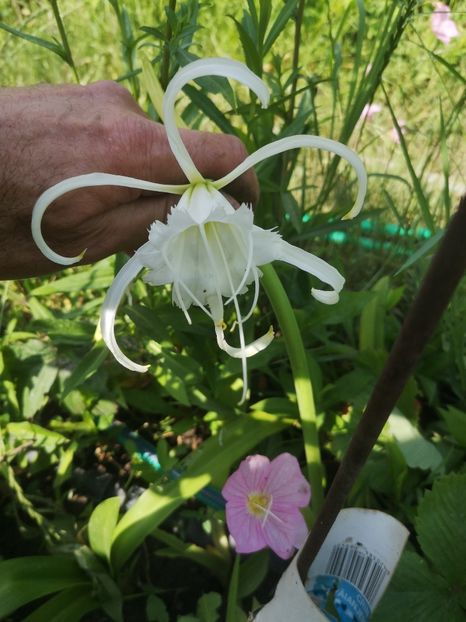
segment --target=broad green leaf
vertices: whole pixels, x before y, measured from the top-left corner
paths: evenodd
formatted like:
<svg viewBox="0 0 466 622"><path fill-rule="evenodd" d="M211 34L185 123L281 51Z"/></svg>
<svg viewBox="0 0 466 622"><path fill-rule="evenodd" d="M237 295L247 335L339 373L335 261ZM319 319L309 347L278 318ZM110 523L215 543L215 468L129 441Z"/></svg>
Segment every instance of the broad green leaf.
<svg viewBox="0 0 466 622"><path fill-rule="evenodd" d="M23 622L80 622L84 615L100 607L98 600L92 594L88 586L86 587L77 587L63 590L51 598L44 604L27 617Z"/></svg>
<svg viewBox="0 0 466 622"><path fill-rule="evenodd" d="M267 413L255 412L241 417L223 427L223 435L207 439L199 449L190 456L190 464L179 480L169 482L163 486L152 486L142 494L138 500L122 518L115 529L112 556L116 567L120 567L152 531L187 499L193 496L210 483L218 470L227 468L246 454L263 439L282 430L289 422Z"/></svg>
<svg viewBox="0 0 466 622"><path fill-rule="evenodd" d="M43 365L30 379L27 385L24 387L22 397L22 413L24 418L30 419L48 402L48 394L54 382L58 372L56 367L47 365Z"/></svg>
<svg viewBox="0 0 466 622"><path fill-rule="evenodd" d="M87 587L91 591L91 585L87 576L80 570L72 556L36 556L32 557L24 557L0 562L0 620L20 607L38 598L69 588L80 586Z"/></svg>
<svg viewBox="0 0 466 622"><path fill-rule="evenodd" d="M466 448L466 412L461 411L452 406L448 406L446 409L440 409L441 414L446 423L449 432L453 437L461 446Z"/></svg>
<svg viewBox="0 0 466 622"><path fill-rule="evenodd" d="M146 616L148 622L169 622L169 615L165 604L162 599L155 595L152 594L148 596L146 607Z"/></svg>
<svg viewBox="0 0 466 622"><path fill-rule="evenodd" d="M89 520L88 529L88 534L90 545L94 553L108 561L110 564L110 557L113 533L118 521L120 506L120 499L117 497L111 497L101 502L93 511Z"/></svg>
<svg viewBox="0 0 466 622"><path fill-rule="evenodd" d="M236 612L237 608L238 600L238 586L240 567L240 556L236 555L231 574L227 600L226 622L237 622Z"/></svg>
<svg viewBox="0 0 466 622"><path fill-rule="evenodd" d="M102 608L114 622L123 622L123 601L121 592L119 587L108 571L103 561L87 546L82 546L73 551L76 561L81 568L92 577L94 589L98 594L98 598Z"/></svg>
<svg viewBox="0 0 466 622"><path fill-rule="evenodd" d="M61 399L63 399L73 390L78 387L94 374L99 368L106 358L109 352L103 341L98 341L86 355L82 358L69 377L65 380Z"/></svg>
<svg viewBox="0 0 466 622"><path fill-rule="evenodd" d="M402 556L398 567L386 593L375 612L373 618L373 622L391 622L395 619L405 622L465 622L465 613L458 603L457 596L442 579L431 572L425 560L414 552L405 552Z"/></svg>
<svg viewBox="0 0 466 622"><path fill-rule="evenodd" d="M268 550L264 549L247 557L240 565L238 588L238 599L240 599L253 594L263 581L267 574L270 555Z"/></svg>
<svg viewBox="0 0 466 622"><path fill-rule="evenodd" d="M439 468L442 463L443 459L441 454L434 444L426 440L412 423L401 414L392 413L388 420L389 429L406 461L407 465L412 468L417 468L434 471Z"/></svg>
<svg viewBox="0 0 466 622"><path fill-rule="evenodd" d="M215 592L209 592L200 597L197 604L196 614L200 621L201 622L217 622L219 619L218 609L221 604L221 595Z"/></svg>
<svg viewBox="0 0 466 622"><path fill-rule="evenodd" d="M69 441L66 437L54 431L49 430L39 425L31 423L27 421L21 422L12 422L6 425L6 429L9 435L14 439L22 442L29 441L34 441L34 447L38 449L41 448L50 453L54 451L58 446L69 443Z"/></svg>
<svg viewBox="0 0 466 622"><path fill-rule="evenodd" d="M461 474L451 474L435 482L431 491L427 491L419 506L416 527L419 541L423 551L440 574L447 579L450 585L465 595L466 587L466 473Z"/></svg>

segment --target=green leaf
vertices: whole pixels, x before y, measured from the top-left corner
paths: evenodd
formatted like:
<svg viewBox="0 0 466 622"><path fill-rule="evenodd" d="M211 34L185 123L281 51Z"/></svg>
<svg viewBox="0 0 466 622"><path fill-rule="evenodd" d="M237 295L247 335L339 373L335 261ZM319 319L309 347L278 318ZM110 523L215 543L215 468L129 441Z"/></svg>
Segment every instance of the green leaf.
<svg viewBox="0 0 466 622"><path fill-rule="evenodd" d="M37 331L46 333L51 340L57 344L64 344L79 345L85 343L89 343L92 339L95 327L87 322L61 318L61 319L56 318L52 320L42 320L34 322L33 326Z"/></svg>
<svg viewBox="0 0 466 622"><path fill-rule="evenodd" d="M69 441L66 437L54 431L49 430L38 425L25 421L21 422L12 422L6 425L6 430L11 437L13 441L17 440L22 442L29 441L33 441L36 449L44 449L47 453L51 453L56 450L58 446L69 443Z"/></svg>
<svg viewBox="0 0 466 622"><path fill-rule="evenodd" d="M23 622L80 622L84 615L100 607L99 603L90 592L89 588L77 587L66 589L51 598L44 604L27 617Z"/></svg>
<svg viewBox="0 0 466 622"><path fill-rule="evenodd" d="M64 292L69 293L92 289L102 289L108 287L114 279L114 271L112 259L105 259L89 267L82 269L70 275L58 279L35 288L29 294L35 296L46 296L55 293L60 293Z"/></svg>
<svg viewBox="0 0 466 622"><path fill-rule="evenodd" d="M435 482L431 491L427 491L419 506L416 529L421 547L435 568L458 591L466 592L466 574L465 570L466 550L466 473L461 474L451 474Z"/></svg>
<svg viewBox="0 0 466 622"><path fill-rule="evenodd" d="M195 544L184 542L176 536L161 529L155 528L152 533L155 538L167 545L167 548L157 550L156 555L164 557L183 557L208 569L210 573L225 585L227 581L229 570L227 561L219 555L213 554L205 549Z"/></svg>
<svg viewBox="0 0 466 622"><path fill-rule="evenodd" d="M6 31L15 36L34 44L47 49L52 52L56 54L64 60L66 60L66 55L65 51L61 46L54 42L32 35L23 32L8 25L3 22L0 22L0 28Z"/></svg>
<svg viewBox="0 0 466 622"><path fill-rule="evenodd" d="M241 417L224 426L220 444L220 436L212 437L205 441L199 449L190 456L190 464L179 480L173 481L159 487L153 486L144 492L138 500L122 518L115 529L112 556L116 567L119 568L153 530L187 499L194 495L211 482L216 473L220 470L229 468L232 464L246 454L263 439L283 429L289 422L267 413L255 412Z"/></svg>
<svg viewBox="0 0 466 622"><path fill-rule="evenodd" d="M71 374L65 381L61 397L63 399L73 390L81 385L97 371L106 358L109 352L104 342L99 340L92 348L80 361Z"/></svg>
<svg viewBox="0 0 466 622"><path fill-rule="evenodd" d="M282 32L286 24L295 10L298 2L298 0L287 0L284 4L270 30L264 42L263 51L264 57L270 49L275 41Z"/></svg>
<svg viewBox="0 0 466 622"><path fill-rule="evenodd" d="M227 606L226 617L226 622L237 622L236 612L237 608L238 596L238 584L239 578L240 560L240 556L236 555L232 570L228 592Z"/></svg>
<svg viewBox="0 0 466 622"><path fill-rule="evenodd" d="M113 533L118 521L120 506L120 499L117 497L111 497L101 502L93 511L89 520L88 529L88 533L90 545L94 553L108 561L110 564L110 557Z"/></svg>
<svg viewBox="0 0 466 622"><path fill-rule="evenodd" d="M188 84L183 89L196 107L202 111L209 119L215 123L222 132L229 134L235 134L235 130L234 128L225 116L209 98L203 92Z"/></svg>
<svg viewBox="0 0 466 622"><path fill-rule="evenodd" d="M423 621L436 622L465 622L465 613L458 603L454 593L441 578L434 575L423 558L412 552L405 552L402 557L388 590L374 613L373 622L393 622L395 611L397 619L403 622L419 622Z"/></svg>
<svg viewBox="0 0 466 622"><path fill-rule="evenodd" d="M241 563L239 572L238 593L238 599L241 599L254 593L265 578L267 574L270 555L268 550L264 548L264 550L249 556Z"/></svg>
<svg viewBox="0 0 466 622"><path fill-rule="evenodd" d="M421 182L414 169L408 150L406 141L403 133L391 104L390 100L386 91L382 83L382 90L385 96L385 100L391 116L393 124L399 138L399 144L406 163L418 204L423 215L424 221L426 225L432 233L435 233L436 227L431 213L429 203L422 187Z"/></svg>
<svg viewBox="0 0 466 622"><path fill-rule="evenodd" d="M215 592L211 592L203 595L198 601L197 605L196 614L201 622L217 622L219 619L218 609L221 604L221 595Z"/></svg>
<svg viewBox="0 0 466 622"><path fill-rule="evenodd" d="M466 413L457 409L449 405L447 409L440 409L441 415L445 421L449 432L452 436L461 446L466 448Z"/></svg>
<svg viewBox="0 0 466 622"><path fill-rule="evenodd" d="M87 576L80 570L72 557L68 556L36 556L32 557L24 557L0 562L0 619L10 614L20 607L38 598L69 588L79 586L86 586L90 591L91 585Z"/></svg>
<svg viewBox="0 0 466 622"><path fill-rule="evenodd" d="M155 595L152 594L148 596L146 607L146 615L148 622L169 622L169 615L165 604L162 599Z"/></svg>
<svg viewBox="0 0 466 622"><path fill-rule="evenodd" d="M397 271L394 276L396 276L406 269L411 266L423 257L433 249L439 243L442 238L444 234L444 230L439 230L432 236L420 245L420 247L413 253L409 257Z"/></svg>
<svg viewBox="0 0 466 622"><path fill-rule="evenodd" d="M387 304L387 299L390 292L390 282L388 277L384 277L377 282L373 288L374 295L364 308L360 320L359 346L360 350L380 350L384 349L385 341L385 333L384 329Z"/></svg>
<svg viewBox="0 0 466 622"><path fill-rule="evenodd" d="M402 415L397 413L392 413L388 420L389 429L395 440L409 467L433 471L439 468L443 460L442 456L434 444L426 440L408 419Z"/></svg>
<svg viewBox="0 0 466 622"><path fill-rule="evenodd" d="M22 413L24 418L29 419L33 417L48 401L48 394L54 382L58 372L58 368L44 364L30 379L29 383L23 388L22 403Z"/></svg>
<svg viewBox="0 0 466 622"><path fill-rule="evenodd" d="M234 22L239 35L246 63L256 74L260 75L262 72L262 63L256 44L244 27L233 15L228 15Z"/></svg>

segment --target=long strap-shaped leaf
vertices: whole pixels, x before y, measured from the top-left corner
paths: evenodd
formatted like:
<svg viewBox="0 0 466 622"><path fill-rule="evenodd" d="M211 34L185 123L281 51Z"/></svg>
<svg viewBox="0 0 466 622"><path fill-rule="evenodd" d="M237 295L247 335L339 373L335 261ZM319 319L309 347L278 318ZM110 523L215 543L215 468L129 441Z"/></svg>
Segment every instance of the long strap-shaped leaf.
<svg viewBox="0 0 466 622"><path fill-rule="evenodd" d="M461 200L458 210L450 222L439 248L432 261L391 352L371 395L364 413L355 432L312 530L300 554L298 561L298 570L303 582L310 566L343 505L398 399L405 384L412 373L422 352L448 304L466 269L466 195Z"/></svg>

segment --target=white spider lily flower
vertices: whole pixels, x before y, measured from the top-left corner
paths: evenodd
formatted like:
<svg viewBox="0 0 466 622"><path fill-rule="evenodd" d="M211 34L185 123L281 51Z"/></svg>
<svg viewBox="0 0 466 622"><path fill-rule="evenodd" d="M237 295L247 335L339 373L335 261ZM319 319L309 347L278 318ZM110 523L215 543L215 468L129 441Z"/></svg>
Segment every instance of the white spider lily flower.
<svg viewBox="0 0 466 622"><path fill-rule="evenodd" d="M269 157L297 147L319 148L334 153L347 160L354 167L359 183L355 204L346 217L355 217L361 209L367 187L367 176L360 158L346 146L333 140L307 135L297 135L278 140L259 149L221 179L214 181L204 179L194 164L181 138L175 123L174 105L177 95L188 81L204 76L213 75L235 78L254 91L265 108L269 102L267 86L243 64L232 60L211 58L194 62L179 71L168 85L163 104L165 128L172 151L189 182L183 185L166 185L115 175L96 173L74 177L60 182L43 193L34 207L32 221L32 234L37 245L46 257L57 263L70 265L80 260L84 253L70 258L55 253L46 243L41 232L41 219L49 204L63 194L77 188L102 185L117 185L182 195L169 214L166 223L155 221L149 231L149 240L137 250L117 275L109 289L102 307L100 320L103 339L117 360L131 371L145 372L149 367L132 362L120 349L115 339L114 328L116 312L126 289L142 270L146 269L145 280L152 285L171 284L173 303L181 309L191 324L189 309L191 305L199 306L213 321L219 347L233 357L241 359L243 374L243 393L241 402L245 400L247 392L247 359L267 347L273 338L273 329L251 343L246 345L243 324L252 314L257 302L259 290L260 266L278 260L291 264L317 277L332 289L311 289L313 297L326 304L336 304L345 279L337 270L323 260L286 242L276 231L262 229L254 224L252 208L244 203L236 210L219 191L250 168ZM234 304L239 336L239 347L232 346L225 339L224 304ZM237 298L253 285L254 293L250 309L243 315Z"/></svg>

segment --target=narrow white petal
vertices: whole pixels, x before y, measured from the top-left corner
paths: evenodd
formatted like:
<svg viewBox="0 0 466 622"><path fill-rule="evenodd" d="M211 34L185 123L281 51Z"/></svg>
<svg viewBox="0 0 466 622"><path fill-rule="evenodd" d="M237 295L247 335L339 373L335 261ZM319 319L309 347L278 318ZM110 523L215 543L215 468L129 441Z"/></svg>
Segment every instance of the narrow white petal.
<svg viewBox="0 0 466 622"><path fill-rule="evenodd" d="M312 296L321 303L330 305L335 304L339 301L339 295L336 291L320 290L312 287L311 292Z"/></svg>
<svg viewBox="0 0 466 622"><path fill-rule="evenodd" d="M118 273L111 285L108 291L101 310L100 320L100 324L102 336L108 348L119 363L130 370L145 373L150 365L143 366L135 363L123 354L118 345L115 338L114 329L115 318L118 307L126 290L129 285L143 268L138 256L134 255L122 268Z"/></svg>
<svg viewBox="0 0 466 622"><path fill-rule="evenodd" d="M228 344L224 337L223 326L215 324L215 327L218 346L233 358L249 358L257 354L268 347L269 344L273 341L274 335L273 327L271 325L266 333L254 341L242 347L235 347Z"/></svg>
<svg viewBox="0 0 466 622"><path fill-rule="evenodd" d="M160 184L124 176L102 173L92 173L68 178L47 189L38 199L33 209L31 227L33 239L40 250L47 258L56 263L64 265L71 265L81 260L86 250L74 257L65 257L53 251L44 240L41 229L42 218L48 206L59 197L66 193L83 187L106 186L121 186L151 191L175 194L182 194L188 186L184 185L176 185Z"/></svg>
<svg viewBox="0 0 466 622"><path fill-rule="evenodd" d="M333 291L323 290L312 288L311 293L315 299L326 304L335 304L339 298L339 292L342 290L345 280L338 270L320 258L316 256L290 244L282 239L279 248L279 255L275 258L293 265L304 271L309 273L315 276L332 287Z"/></svg>
<svg viewBox="0 0 466 622"><path fill-rule="evenodd" d="M267 145L259 149L248 157L232 171L214 183L215 187L219 189L223 188L247 170L263 160L288 150L300 148L317 148L337 154L351 164L355 171L358 179L359 185L357 197L352 209L346 214L345 218L353 218L359 213L362 207L367 188L367 175L362 161L356 153L340 142L329 139L316 136L306 135L297 135L278 140Z"/></svg>
<svg viewBox="0 0 466 622"><path fill-rule="evenodd" d="M206 76L218 76L235 79L247 86L257 95L263 107L267 107L269 98L269 92L264 82L242 63L228 59L220 58L208 58L195 61L178 71L168 85L163 102L163 116L168 139L171 149L183 171L191 183L202 181L202 176L197 169L181 139L176 123L174 107L176 98L185 85L192 80Z"/></svg>

